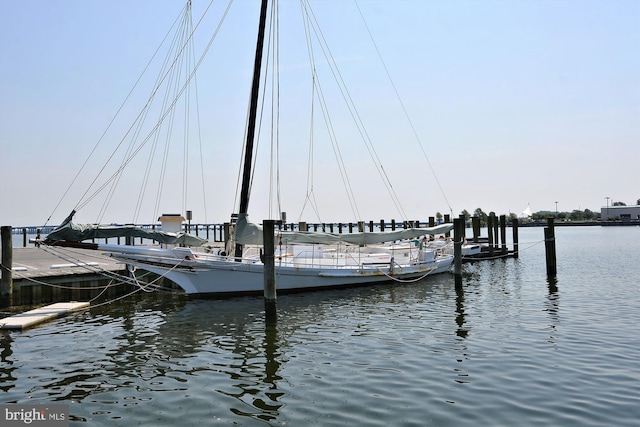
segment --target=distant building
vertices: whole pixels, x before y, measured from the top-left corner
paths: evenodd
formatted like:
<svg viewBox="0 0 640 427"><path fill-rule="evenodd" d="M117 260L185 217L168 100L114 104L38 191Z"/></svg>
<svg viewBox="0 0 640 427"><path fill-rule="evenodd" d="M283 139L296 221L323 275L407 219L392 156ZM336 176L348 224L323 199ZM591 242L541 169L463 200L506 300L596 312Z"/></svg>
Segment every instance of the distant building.
<svg viewBox="0 0 640 427"><path fill-rule="evenodd" d="M633 206L617 206L601 207L601 217L603 221L612 220L640 220L640 205Z"/></svg>

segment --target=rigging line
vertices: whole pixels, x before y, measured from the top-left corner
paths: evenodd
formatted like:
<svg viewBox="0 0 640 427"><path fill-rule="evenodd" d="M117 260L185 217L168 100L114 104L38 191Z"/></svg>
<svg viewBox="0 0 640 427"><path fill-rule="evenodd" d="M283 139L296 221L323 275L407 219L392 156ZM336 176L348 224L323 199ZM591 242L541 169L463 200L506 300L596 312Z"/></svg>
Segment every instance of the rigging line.
<svg viewBox="0 0 640 427"><path fill-rule="evenodd" d="M167 165L169 162L169 156L171 144L171 136L173 132L176 115L175 105L180 97L180 95L176 96L176 92L173 92L172 95L176 101L167 111L170 112L165 131L164 142L164 147L160 171L160 175L156 191L156 197L154 211L154 218L158 216L164 188L164 184L167 174ZM173 67L171 77L168 81L167 89L165 93L165 98L163 101L163 108L171 98L169 96L171 89L175 84L176 91L180 80L180 70L183 63L183 56L180 56L180 66ZM185 92L188 92L185 87ZM161 132L158 129L158 134Z"/></svg>
<svg viewBox="0 0 640 427"><path fill-rule="evenodd" d="M190 133L191 129L190 125L191 119L191 110L190 108L192 93L195 92L197 100L197 75L194 75L193 80L193 84L187 92L187 95L185 103L185 111L186 115L185 120L185 124L184 149L183 154L184 158L183 175L183 212L186 212L189 198L189 187L188 183L189 177L189 163ZM193 43L188 44L192 49L186 49L185 75L187 75L191 66L195 64L196 57ZM185 28L189 29L188 33L193 32L193 23L191 13L186 17Z"/></svg>
<svg viewBox="0 0 640 427"><path fill-rule="evenodd" d="M112 300L106 301L99 304L93 305L92 306L80 309L81 310L84 311L89 309L93 309L104 305L108 305L112 303L128 297L137 293L143 290L142 288L138 287L131 292L116 298Z"/></svg>
<svg viewBox="0 0 640 427"><path fill-rule="evenodd" d="M81 262L81 260L77 258L74 258L67 254L65 251L61 250L56 251L53 247L45 245L41 246L45 252L48 252L61 259L68 261L68 262L76 265L76 266L93 273L100 274L107 277L115 278L119 276L118 274L104 269L98 266L85 263ZM69 252L73 254L73 251Z"/></svg>
<svg viewBox="0 0 640 427"><path fill-rule="evenodd" d="M144 106L115 149L89 186L83 195L80 200L86 200L83 202L79 202L76 211L83 207L109 184L124 168L148 141L153 133L158 129L169 112L165 112L160 121L152 130L141 145L136 150L106 182L87 199L84 199L97 181L98 177L103 173L107 165L112 159L119 148L130 133L135 125L140 119L160 88L160 84L168 77L170 71L176 64L177 56L173 63L155 88ZM206 54L217 34L228 11L227 8L215 32L204 51L196 67L192 72L192 77ZM212 4L211 2L195 27L197 29ZM186 81L180 94L184 91L184 88L188 85L189 80ZM177 99L171 105L172 108L177 101Z"/></svg>
<svg viewBox="0 0 640 427"><path fill-rule="evenodd" d="M315 61L313 58L313 48L309 52L312 69L315 77L311 80L315 83L317 90L318 100L330 141L331 141L332 146L342 180L353 213L358 219L360 217L355 197L341 152L330 116L328 112L328 107L323 93L322 86L317 78L316 69L314 65Z"/></svg>
<svg viewBox="0 0 640 427"><path fill-rule="evenodd" d="M399 212L406 218L406 214L384 169L366 129L348 89L330 49L317 20L310 7L311 12L311 16L316 25L313 27L323 52L340 90L351 115L373 162L388 191L391 198Z"/></svg>
<svg viewBox="0 0 640 427"><path fill-rule="evenodd" d="M162 116L160 120L149 133L142 143L136 149L133 153L110 178L109 178L89 197L83 202L78 204L77 210L83 207L99 194L131 161L139 152L161 125L163 121L169 113L167 110ZM178 94L179 97L187 86L201 64L217 35L225 19L233 0L229 0L229 4L222 17L214 33L202 54L194 69ZM89 187L90 188L94 185L98 176L107 168L105 164ZM119 147L127 136L131 131L132 125L126 133L118 146ZM196 26L196 30L206 14L206 10ZM177 102L176 98L169 108L172 108ZM88 189L81 199L84 199L88 192ZM107 162L115 155L114 151ZM157 87L152 96L158 91ZM165 76L163 80L167 77Z"/></svg>
<svg viewBox="0 0 640 427"><path fill-rule="evenodd" d="M311 91L310 98L311 102L310 107L309 130L308 164L307 169L306 197L297 221L301 221L303 215L308 201L310 203L318 221L322 222L317 204L315 200L314 185L314 159L315 147L314 143L315 111L315 93L316 85L315 81L316 77L314 72L315 66L313 53L313 47L311 40L308 21L305 17L303 7L301 7L301 12L305 35L311 71Z"/></svg>
<svg viewBox="0 0 640 427"><path fill-rule="evenodd" d="M258 117L255 126L254 149L254 153L257 153L259 149L262 132L263 121L265 117L267 82L267 77L270 73L269 68L270 62L265 60L264 73L260 76L261 80L261 84L260 87L262 92ZM251 171L247 194L248 202L251 200L251 193L253 184L255 177L255 171L257 163L257 155L253 155L252 158ZM267 52L265 56L267 59L272 55L271 51L273 46L269 42L266 45ZM273 18L271 15L271 22L269 26L270 34L273 30ZM248 212L248 204L246 213ZM268 39L272 38L270 35Z"/></svg>
<svg viewBox="0 0 640 427"><path fill-rule="evenodd" d="M171 143L177 113L175 108L170 108L171 114L169 118L164 141L164 150L160 172L160 178L156 193L156 201L152 219L157 218L160 212L160 206L164 189L164 183L167 176L167 165L169 164ZM169 94L172 87L175 87L175 91L172 95L176 100L181 99L181 94L178 93L179 83L182 79L183 65L185 72L185 81L189 81L188 76L188 68L189 62L187 58L190 49L182 49L179 56L179 61L172 70L172 79L168 79L167 91L165 92L164 109L170 98ZM186 38L179 40L179 45L185 46L189 44L188 27L185 22L182 28ZM184 97L188 100L191 86L187 85L184 89ZM184 163L183 165L183 175L184 173ZM182 52L186 52L183 56ZM176 34L177 37L181 34Z"/></svg>
<svg viewBox="0 0 640 427"><path fill-rule="evenodd" d="M340 148L329 113L319 81L315 80L318 85L318 93L321 110L333 148L335 157L338 162L338 168L340 172L345 189L347 192L349 201L351 205L352 213L360 220L360 215L355 198L355 194L353 191Z"/></svg>
<svg viewBox="0 0 640 427"><path fill-rule="evenodd" d="M91 158L118 116L137 86L158 53L160 49L182 15L182 11L175 20L167 32L154 53L149 60L131 89L123 101L107 126L87 157L58 202L44 224L46 226L58 208L69 192L71 188L77 180Z"/></svg>
<svg viewBox="0 0 640 427"><path fill-rule="evenodd" d="M409 123L417 142L428 164L433 176L448 207L452 214L453 210L450 204L442 186L437 176L420 138L400 95L398 90L392 78L387 66L368 26L357 0L354 0L354 2L375 49L392 86L395 92L397 98L401 106L405 116Z"/></svg>
<svg viewBox="0 0 640 427"><path fill-rule="evenodd" d="M204 158L200 120L199 100L198 96L197 83L196 84L196 115L198 135L198 140L200 157L201 182L202 194L203 206L202 204L203 210L204 223L208 224L207 202L206 191L204 162Z"/></svg>
<svg viewBox="0 0 640 427"><path fill-rule="evenodd" d="M99 294L93 298L89 300L89 303L92 303L101 297L112 285L114 281L114 279L111 279L109 282Z"/></svg>
<svg viewBox="0 0 640 427"><path fill-rule="evenodd" d="M197 74L194 79L195 97L196 117L197 129L198 135L197 135L199 147L200 159L201 178L203 207L204 217L204 222L208 223L207 207L205 185L205 179L203 155L203 150L201 128L200 113L199 106L198 87ZM195 59L195 47L193 44L191 45L193 58ZM190 14L189 19L189 24L192 29L193 27L192 17Z"/></svg>
<svg viewBox="0 0 640 427"><path fill-rule="evenodd" d="M137 209L136 208L135 218L133 222L136 223L139 216L140 211L142 207L146 189L149 184L153 164L160 141L160 132L156 132L154 136L150 155L148 159L144 177L139 195ZM161 110L162 111L167 108L169 91L167 87ZM176 52L183 42L179 38L179 33L177 33L174 42ZM168 55L165 62L164 67L168 68L171 63L169 59L171 55ZM182 55L176 55L175 58L182 58ZM172 72L172 76L176 76L176 71ZM166 166L160 172L166 171ZM183 22L182 29L186 27ZM172 111L172 118L174 117ZM171 79L168 79L170 83Z"/></svg>
<svg viewBox="0 0 640 427"><path fill-rule="evenodd" d="M313 52L313 44L311 40L311 33L309 28L313 27L311 24L310 14L308 10L311 6L305 1L302 7L303 19L305 23L305 33L307 40L308 53L312 74L312 82L317 90L318 100L332 146L337 162L342 180L352 211L356 218L360 218L360 216L355 197L348 175L346 168L329 114L327 105L323 93L321 84L317 77L317 70L315 66L315 56Z"/></svg>
<svg viewBox="0 0 640 427"><path fill-rule="evenodd" d="M143 204L144 199L149 182L152 170L153 162L155 158L160 138L159 132L155 134L142 181L132 222L137 223ZM186 42L179 39L180 32L176 32L172 46L169 50L169 52L178 51L180 46L184 43L188 43L188 37ZM191 8L183 15L184 19L181 28L185 29L190 28L190 32L191 34L194 30L192 25L188 26L185 24L186 18L191 18ZM171 55L168 54L161 69L163 70L169 68ZM160 73L156 82L157 86L161 80L160 77L165 73ZM165 94L165 100L162 109L166 108L167 101L166 98L167 91ZM134 140L138 138L138 131L133 139ZM150 108L145 115L145 121ZM142 129L142 123L140 123L139 128ZM193 43L188 44L193 47ZM178 53L175 58L179 57Z"/></svg>
<svg viewBox="0 0 640 427"><path fill-rule="evenodd" d="M314 192L313 184L314 178L314 135L313 131L314 125L314 116L315 106L313 101L315 98L315 84L313 81L314 78L312 74L311 96L310 99L312 100L310 110L310 124L308 156L306 191L305 201L299 214L298 218L298 222L301 221L308 201L313 203L310 197ZM311 206L316 214L318 221L320 217L318 213L317 206Z"/></svg>
<svg viewBox="0 0 640 427"><path fill-rule="evenodd" d="M80 289L76 286L70 286L60 285L54 284L36 279L32 277L28 277L24 274L19 272L14 271L13 274L14 278L18 276L21 280L25 280L29 282L55 289ZM87 287L82 287L81 290L96 290L103 289L105 286L91 286Z"/></svg>
<svg viewBox="0 0 640 427"><path fill-rule="evenodd" d="M187 208L188 192L188 179L189 157L190 114L190 105L193 88L190 86L190 90L186 91L184 108L185 118L185 125L183 131L183 173L182 212L186 212ZM192 60L191 55L191 50L187 49L186 53L185 68L185 73L188 75L189 68Z"/></svg>
<svg viewBox="0 0 640 427"><path fill-rule="evenodd" d="M269 37L269 44L271 47L271 53L270 58L273 64L273 71L271 75L271 117L270 150L269 201L269 216L273 218L273 202L275 205L277 218L281 217L282 208L280 188L280 153L279 149L280 111L280 71L279 48L279 19L278 2L274 2L271 12L271 21Z"/></svg>
<svg viewBox="0 0 640 427"><path fill-rule="evenodd" d="M160 135L156 134L145 172L133 217L131 222L136 224L142 202L151 171L152 162L155 155L155 151ZM171 57L170 53L174 51L179 51L179 48L182 44L180 38L181 30L183 34L186 27L184 23L185 17L190 14L190 8L187 7L183 15L183 21L179 26L169 48L169 53L165 58L161 70L168 68L171 63ZM146 109L145 109L141 119L137 121L137 126L122 161L124 161L130 154L135 142L143 130L143 126L150 112L150 103ZM98 218L96 222L101 223L103 217L106 213L109 205L115 193L117 187L123 175L119 174L117 178L113 180L107 196L104 201ZM159 85L161 73L156 80L155 85ZM166 107L167 99L167 93L165 93L164 109ZM178 54L177 58L181 57Z"/></svg>
<svg viewBox="0 0 640 427"><path fill-rule="evenodd" d="M156 133L152 142L150 152L138 195L138 199L134 213L132 222L137 223L140 212L142 208L144 198L149 183L149 179L151 174L153 162L155 158L159 140L160 138L159 133ZM139 128L134 137L132 137L132 143L138 138L142 128L142 122L146 121L146 119L151 109L147 109L144 118L140 121ZM164 70L170 63L169 59L170 55L166 56L162 69ZM158 86L162 72L155 84ZM177 43L177 38L174 38L174 43ZM168 50L173 52L173 47ZM166 103L165 103L162 108L166 108Z"/></svg>
<svg viewBox="0 0 640 427"><path fill-rule="evenodd" d="M266 43L266 48L263 45L263 50L267 49L267 55L264 55L267 59L264 66L264 72L261 72L259 76L260 81L259 88L263 93L257 98L261 102L258 114L258 107L256 106L256 122L253 127L253 153L257 153L260 140L264 110L266 88L269 60L268 62L270 43ZM242 207L241 195L244 175L244 169L245 157L248 145L249 125L251 113L251 99L247 106L245 121L242 149L240 153L240 158L237 179L233 212L238 212ZM246 212L241 212L247 214L248 212L248 205L252 197L250 197L253 183L255 176L255 169L257 162L256 155L251 155L252 163L250 167L249 179L247 183L247 194L246 192L247 201ZM272 29L272 16L270 16L270 25L265 25L270 32ZM252 86L250 93L254 90Z"/></svg>
<svg viewBox="0 0 640 427"><path fill-rule="evenodd" d="M115 155L117 151L130 133L137 122L140 129L141 117L146 116L152 100L154 99L157 92L160 88L162 83L167 77L181 55L181 53L184 48L184 45L176 56L173 62L163 77L158 80L155 88L145 105L125 134L116 148L95 178L82 197L81 200L85 197L91 188L96 182L98 178L106 168L107 165ZM121 173L123 167L115 173L117 174ZM116 177L112 176L108 182L113 180ZM103 185L98 192L105 188ZM83 206L87 204L86 203L77 206ZM203 15L200 21L205 17ZM96 193L91 198L95 197Z"/></svg>
<svg viewBox="0 0 640 427"><path fill-rule="evenodd" d="M402 283L414 283L423 279L434 272L437 268L435 267L430 268L425 274L417 278L413 279L401 279L391 275L387 273L383 270L382 269L378 269L378 271L390 279L397 282Z"/></svg>
<svg viewBox="0 0 640 427"><path fill-rule="evenodd" d="M335 79L339 82L339 86L354 121L372 161L378 172L378 173L386 187L388 192L398 211L405 219L407 216L386 172L371 140L348 89L347 88L336 62L333 58L330 51L328 50L331 60L332 70Z"/></svg>

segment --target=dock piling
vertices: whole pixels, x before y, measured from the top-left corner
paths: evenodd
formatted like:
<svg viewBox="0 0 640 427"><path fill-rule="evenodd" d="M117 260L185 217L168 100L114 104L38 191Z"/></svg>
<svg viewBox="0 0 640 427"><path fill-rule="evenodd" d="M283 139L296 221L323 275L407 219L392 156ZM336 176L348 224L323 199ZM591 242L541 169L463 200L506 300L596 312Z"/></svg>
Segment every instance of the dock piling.
<svg viewBox="0 0 640 427"><path fill-rule="evenodd" d="M547 224L548 226L544 228L545 244L545 251L547 274L548 278L551 279L555 278L557 273L556 255L555 238L554 223L554 219L551 217L547 219Z"/></svg>
<svg viewBox="0 0 640 427"><path fill-rule="evenodd" d="M500 221L500 231L501 247L501 251L502 255L506 255L507 253L506 231L506 215L500 215L499 219Z"/></svg>
<svg viewBox="0 0 640 427"><path fill-rule="evenodd" d="M488 248L490 257L494 257L494 234L493 232L495 219L495 215L491 212L487 218L488 243Z"/></svg>
<svg viewBox="0 0 640 427"><path fill-rule="evenodd" d="M499 222L499 217L494 214L493 219L493 228L492 233L493 231L493 236L494 250L497 251L499 246L499 231L500 227Z"/></svg>
<svg viewBox="0 0 640 427"><path fill-rule="evenodd" d="M274 257L275 240L274 238L275 220L263 220L263 243L264 287L265 319L267 323L272 323L277 319L276 294L275 262Z"/></svg>
<svg viewBox="0 0 640 427"><path fill-rule="evenodd" d="M520 257L519 256L519 242L518 229L519 223L517 218L513 218L512 221L513 244L513 256L516 258Z"/></svg>
<svg viewBox="0 0 640 427"><path fill-rule="evenodd" d="M12 274L13 262L12 229L12 226L2 226L0 230L1 238L1 268L0 291L0 297L6 298L12 296L13 286Z"/></svg>
<svg viewBox="0 0 640 427"><path fill-rule="evenodd" d="M477 216L473 216L472 219L473 240L473 243L478 243L479 241L481 225L480 222L480 218Z"/></svg>
<svg viewBox="0 0 640 427"><path fill-rule="evenodd" d="M462 283L462 244L463 242L465 229L464 228L464 221L458 217L453 220L454 225L453 229L454 231L454 270L455 282L456 288L461 287Z"/></svg>

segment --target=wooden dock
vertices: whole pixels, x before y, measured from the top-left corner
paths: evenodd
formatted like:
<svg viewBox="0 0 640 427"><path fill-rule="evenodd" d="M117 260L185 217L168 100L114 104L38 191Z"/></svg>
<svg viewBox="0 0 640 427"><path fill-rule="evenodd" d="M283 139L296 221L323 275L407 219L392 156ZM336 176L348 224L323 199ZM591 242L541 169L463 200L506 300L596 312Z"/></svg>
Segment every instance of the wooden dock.
<svg viewBox="0 0 640 427"><path fill-rule="evenodd" d="M36 306L44 304L73 301L88 301L100 294L105 287L109 286L108 290L103 294L103 298L107 299L130 291L130 285L121 284L117 285L112 285L112 279L101 274L101 271L126 275L126 269L124 265L98 251L80 250L75 250L70 254L74 259L68 259L64 260L54 254L37 247L13 248L12 278L13 286L13 291L9 301L3 301L3 305L14 306Z"/></svg>
<svg viewBox="0 0 640 427"><path fill-rule="evenodd" d="M110 271L116 271L124 269L123 265L112 258L104 255L101 252L81 249L74 249L71 254L75 259L73 261L64 261L59 257L42 249L34 247L26 248L13 248L13 271L21 274L16 274L14 278L36 278L40 279L48 277L56 277L66 275L70 275L85 274L91 272L93 266Z"/></svg>
<svg viewBox="0 0 640 427"><path fill-rule="evenodd" d="M0 320L0 329L5 329L22 330L50 320L58 318L70 312L79 310L89 306L90 302L68 302L66 303L57 303L31 310L24 313L11 316Z"/></svg>

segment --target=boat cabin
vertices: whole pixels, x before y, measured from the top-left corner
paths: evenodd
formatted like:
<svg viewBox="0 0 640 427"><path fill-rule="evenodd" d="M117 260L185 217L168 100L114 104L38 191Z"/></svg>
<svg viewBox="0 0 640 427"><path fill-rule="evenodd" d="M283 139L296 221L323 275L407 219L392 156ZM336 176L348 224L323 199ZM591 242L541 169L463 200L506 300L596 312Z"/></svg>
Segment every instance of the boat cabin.
<svg viewBox="0 0 640 427"><path fill-rule="evenodd" d="M182 231L182 223L186 220L183 216L179 214L164 214L157 219L160 221L162 231L169 232L178 233Z"/></svg>

